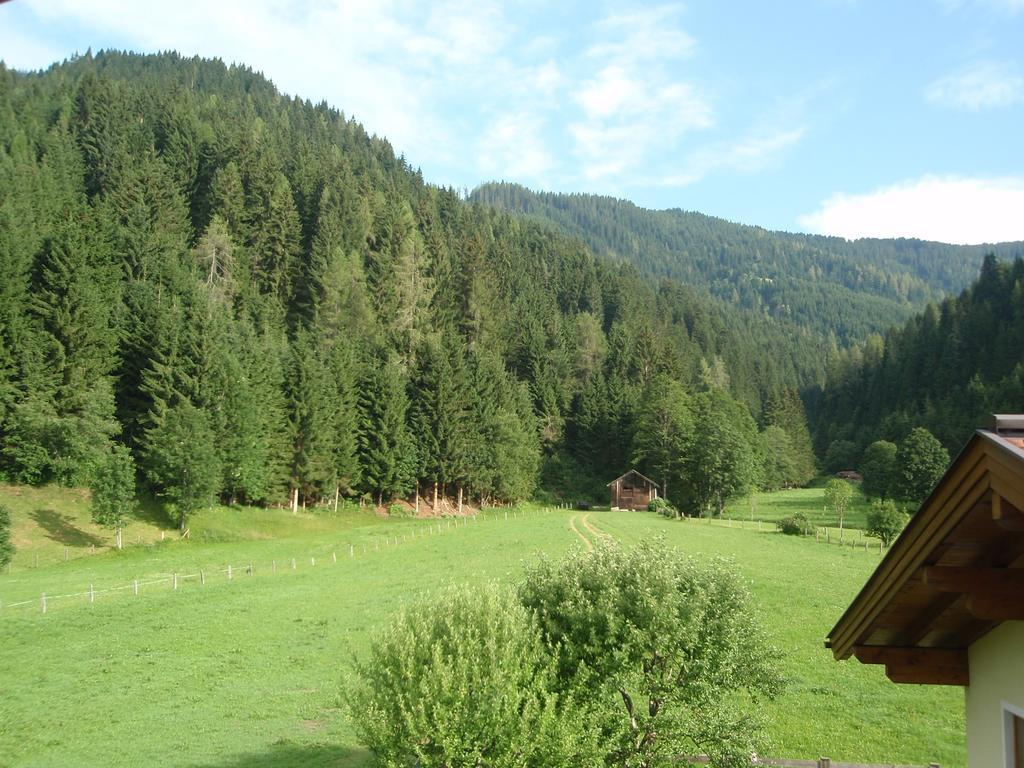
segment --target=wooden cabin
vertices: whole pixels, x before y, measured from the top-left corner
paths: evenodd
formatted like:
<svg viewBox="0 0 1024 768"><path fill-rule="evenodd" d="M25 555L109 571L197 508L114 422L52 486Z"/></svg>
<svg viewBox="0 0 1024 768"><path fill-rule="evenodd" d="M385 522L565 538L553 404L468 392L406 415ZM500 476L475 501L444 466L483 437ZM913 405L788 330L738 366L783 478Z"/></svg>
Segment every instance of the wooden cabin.
<svg viewBox="0 0 1024 768"><path fill-rule="evenodd" d="M1024 768L1024 415L996 416L994 428L975 432L828 636L826 643L837 659L857 658L862 663L882 665L893 682L965 686L968 765L972 768Z"/></svg>
<svg viewBox="0 0 1024 768"><path fill-rule="evenodd" d="M653 481L632 469L626 473L608 484L610 491L610 505L612 510L646 510L650 501L658 497L658 485Z"/></svg>

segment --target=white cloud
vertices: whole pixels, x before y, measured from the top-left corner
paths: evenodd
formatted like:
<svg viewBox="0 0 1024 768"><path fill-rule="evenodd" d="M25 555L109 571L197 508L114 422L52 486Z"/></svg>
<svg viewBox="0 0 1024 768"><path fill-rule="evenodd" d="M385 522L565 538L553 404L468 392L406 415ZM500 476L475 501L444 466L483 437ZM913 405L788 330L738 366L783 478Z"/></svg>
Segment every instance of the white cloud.
<svg viewBox="0 0 1024 768"><path fill-rule="evenodd" d="M696 50L696 40L677 26L674 20L682 10L680 5L670 4L647 8L640 8L627 13L611 14L595 25L599 34L608 38L594 44L587 50L587 55L593 58L621 61L642 61L647 60L662 61L689 56Z"/></svg>
<svg viewBox="0 0 1024 768"><path fill-rule="evenodd" d="M929 84L925 90L925 96L928 101L942 105L977 111L988 108L1004 107L1024 101L1024 78L1019 71L1008 65L989 62L983 62L946 76Z"/></svg>
<svg viewBox="0 0 1024 768"><path fill-rule="evenodd" d="M553 157L548 151L541 135L543 120L534 114L525 112L500 116L487 127L478 145L478 167L491 178L511 179L523 181L542 182L554 166Z"/></svg>
<svg viewBox="0 0 1024 768"><path fill-rule="evenodd" d="M961 244L991 243L1024 239L1024 177L976 178L925 176L859 195L837 194L824 201L816 212L798 218L799 225L809 231L853 239L865 237L912 237L936 241Z"/></svg>
<svg viewBox="0 0 1024 768"><path fill-rule="evenodd" d="M370 3L353 0L312 0L290 3L257 2L252 0L180 0L174 3L139 3L120 0L51 0L25 3L41 23L67 25L90 32L94 50L103 45L144 51L173 50L244 64L268 75L281 90L316 101L325 100L357 118L372 132L387 136L394 146L417 163L441 160L466 140L453 134L461 127L457 120L446 120L437 105L452 93L491 87L484 61L495 62L507 44L507 28L499 4L490 0L451 0L422 5L408 0L382 0Z"/></svg>
<svg viewBox="0 0 1024 768"><path fill-rule="evenodd" d="M640 175L651 161L673 155L681 138L690 133L710 128L715 122L711 101L699 87L681 76L678 70L666 67L669 61L690 56L696 47L694 39L678 27L679 6L665 5L609 16L596 23L592 30L598 39L583 54L586 61L601 60L602 64L596 73L579 83L573 98L581 113L578 119L569 122L565 131L573 143L573 152L582 164L580 175L589 182L600 181L607 183Z"/></svg>
<svg viewBox="0 0 1024 768"><path fill-rule="evenodd" d="M680 187L695 183L717 170L729 170L747 173L759 171L776 161L785 150L801 141L807 131L802 127L785 129L769 133L760 132L751 134L736 142L715 144L703 147L691 153L678 169L651 180L652 185L667 187Z"/></svg>

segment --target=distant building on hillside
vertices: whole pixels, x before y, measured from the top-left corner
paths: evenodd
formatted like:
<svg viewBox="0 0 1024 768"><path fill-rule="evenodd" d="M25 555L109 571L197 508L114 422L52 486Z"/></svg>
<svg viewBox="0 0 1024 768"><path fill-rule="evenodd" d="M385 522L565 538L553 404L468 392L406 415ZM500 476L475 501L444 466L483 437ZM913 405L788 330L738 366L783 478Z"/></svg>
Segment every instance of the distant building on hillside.
<svg viewBox="0 0 1024 768"><path fill-rule="evenodd" d="M658 497L658 487L656 483L633 469L609 483L611 501L610 505L613 510L646 510L650 501Z"/></svg>
<svg viewBox="0 0 1024 768"><path fill-rule="evenodd" d="M1024 415L995 417L994 429L975 432L828 636L826 643L837 659L856 658L863 663L882 664L893 682L965 686L968 765L972 768L1024 768Z"/></svg>

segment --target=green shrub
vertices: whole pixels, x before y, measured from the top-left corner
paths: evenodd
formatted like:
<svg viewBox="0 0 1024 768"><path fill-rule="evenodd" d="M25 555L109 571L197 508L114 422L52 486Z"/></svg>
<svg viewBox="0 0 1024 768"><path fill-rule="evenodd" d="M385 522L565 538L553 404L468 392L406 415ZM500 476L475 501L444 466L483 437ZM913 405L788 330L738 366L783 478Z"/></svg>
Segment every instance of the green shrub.
<svg viewBox="0 0 1024 768"><path fill-rule="evenodd" d="M529 570L520 589L520 601L532 611L556 665L558 692L576 699L587 711L586 719L601 736L605 759L592 765L627 766L667 765L678 755L707 753L716 767L748 765L759 738L757 700L776 695L781 683L774 670L775 657L749 607L750 595L736 574L736 566L722 559L702 563L662 544L644 543L628 551L612 546L573 556L558 564L545 560Z"/></svg>
<svg viewBox="0 0 1024 768"><path fill-rule="evenodd" d="M667 517L678 517L678 510L669 502L663 498L656 498L649 501L648 506L648 511L655 512Z"/></svg>
<svg viewBox="0 0 1024 768"><path fill-rule="evenodd" d="M506 591L495 588L449 588L432 601L403 610L390 628L375 638L368 660L357 664L358 679L348 704L359 738L375 753L381 765L397 768L465 766L487 766L491 768L525 768L529 766L572 766L600 764L590 731L578 717L579 707L559 705L559 698L552 692L553 668L529 613Z"/></svg>
<svg viewBox="0 0 1024 768"><path fill-rule="evenodd" d="M389 516L396 517L411 517L415 512L407 506L399 503L391 503L388 507L387 511Z"/></svg>
<svg viewBox="0 0 1024 768"><path fill-rule="evenodd" d="M808 535L811 530L811 526L807 517L801 513L797 513L791 516L778 520L776 524L779 531L787 535Z"/></svg>
<svg viewBox="0 0 1024 768"><path fill-rule="evenodd" d="M9 509L5 506L0 504L0 568L7 565L11 560L15 551L14 545L11 540L11 519Z"/></svg>
<svg viewBox="0 0 1024 768"><path fill-rule="evenodd" d="M867 523L866 530L867 535L876 537L881 539L883 545L888 546L894 541L906 525L909 517L893 500L874 500L871 505L866 518Z"/></svg>

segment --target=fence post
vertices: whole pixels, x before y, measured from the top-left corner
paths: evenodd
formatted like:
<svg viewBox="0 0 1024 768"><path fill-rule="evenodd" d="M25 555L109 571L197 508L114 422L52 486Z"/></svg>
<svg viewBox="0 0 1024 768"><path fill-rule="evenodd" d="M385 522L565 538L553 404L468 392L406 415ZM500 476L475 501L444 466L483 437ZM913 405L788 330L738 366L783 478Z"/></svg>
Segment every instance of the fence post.
<svg viewBox="0 0 1024 768"><path fill-rule="evenodd" d="M337 561L337 559L336 552L332 552L332 560L335 564Z"/></svg>
<svg viewBox="0 0 1024 768"><path fill-rule="evenodd" d="M90 583L89 588L89 603L92 604L94 603L94 587L92 583Z"/></svg>
<svg viewBox="0 0 1024 768"><path fill-rule="evenodd" d="M826 757L820 757L818 761L818 768L831 768L831 762L830 758Z"/></svg>
<svg viewBox="0 0 1024 768"><path fill-rule="evenodd" d="M135 596L138 596L139 592L139 584L138 579L134 579L133 582L133 591Z"/></svg>
<svg viewBox="0 0 1024 768"><path fill-rule="evenodd" d="M292 565L292 569L293 571L296 570L296 562L295 558L292 558L291 565Z"/></svg>
<svg viewBox="0 0 1024 768"><path fill-rule="evenodd" d="M45 592L41 594L41 611L44 615L47 611L46 595Z"/></svg>
<svg viewBox="0 0 1024 768"><path fill-rule="evenodd" d="M248 575L253 576L254 574L254 567L252 563L251 562L248 566Z"/></svg>
<svg viewBox="0 0 1024 768"><path fill-rule="evenodd" d="M315 567L315 557L311 557L311 566Z"/></svg>
<svg viewBox="0 0 1024 768"><path fill-rule="evenodd" d="M68 561L69 558L68 549L66 546L64 549L64 561Z"/></svg>
<svg viewBox="0 0 1024 768"><path fill-rule="evenodd" d="M201 585L205 586L205 573L201 568L200 573L200 579Z"/></svg>
<svg viewBox="0 0 1024 768"><path fill-rule="evenodd" d="M232 580L232 568L230 564L227 567L227 576L228 580Z"/></svg>
<svg viewBox="0 0 1024 768"><path fill-rule="evenodd" d="M172 586L173 590L177 590L178 586L178 577L176 572L175 571L172 575Z"/></svg>
<svg viewBox="0 0 1024 768"><path fill-rule="evenodd" d="M354 545L352 544L350 544L350 558L354 558Z"/></svg>

